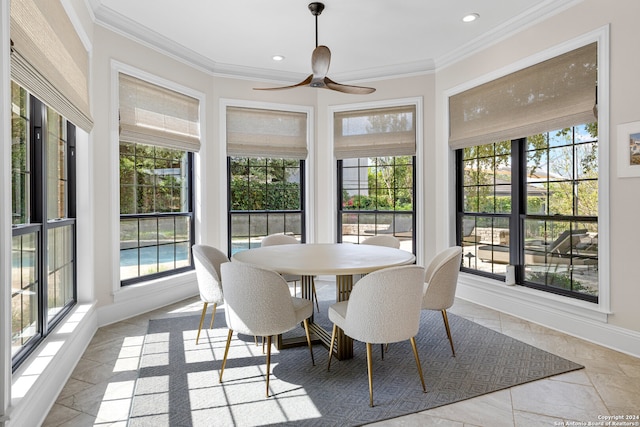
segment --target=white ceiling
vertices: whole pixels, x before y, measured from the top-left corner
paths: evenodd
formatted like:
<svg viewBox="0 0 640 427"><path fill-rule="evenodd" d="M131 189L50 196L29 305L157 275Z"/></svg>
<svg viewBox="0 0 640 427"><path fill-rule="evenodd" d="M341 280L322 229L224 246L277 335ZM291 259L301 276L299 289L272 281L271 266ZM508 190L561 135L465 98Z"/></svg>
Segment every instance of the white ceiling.
<svg viewBox="0 0 640 427"><path fill-rule="evenodd" d="M565 9L579 0L324 0L325 9L318 19L318 42L331 48L332 56L329 76L342 83L353 83L397 76L420 74L440 68L531 24ZM315 46L315 18L308 9L309 1L293 0L89 0L97 23L126 34L214 74L269 81L296 82L311 73L311 54ZM463 23L461 19L467 13L478 13L481 17L473 23ZM276 62L271 59L276 54L285 56L285 60Z"/></svg>

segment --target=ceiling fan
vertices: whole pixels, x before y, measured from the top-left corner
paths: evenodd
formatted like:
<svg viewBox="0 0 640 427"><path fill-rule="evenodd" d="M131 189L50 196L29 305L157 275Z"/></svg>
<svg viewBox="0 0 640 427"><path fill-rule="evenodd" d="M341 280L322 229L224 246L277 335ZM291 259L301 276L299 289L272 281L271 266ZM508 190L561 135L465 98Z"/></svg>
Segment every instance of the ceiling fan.
<svg viewBox="0 0 640 427"><path fill-rule="evenodd" d="M328 47L323 45L318 45L318 17L324 9L324 4L319 2L313 2L308 5L309 9L315 17L316 37L316 47L313 52L311 61L312 69L312 74L299 83L289 86L269 88L253 88L256 90L277 90L288 89L303 86L307 86L315 88L323 88L351 94L369 94L375 92L374 88L341 84L334 81L327 77L331 57L331 53Z"/></svg>

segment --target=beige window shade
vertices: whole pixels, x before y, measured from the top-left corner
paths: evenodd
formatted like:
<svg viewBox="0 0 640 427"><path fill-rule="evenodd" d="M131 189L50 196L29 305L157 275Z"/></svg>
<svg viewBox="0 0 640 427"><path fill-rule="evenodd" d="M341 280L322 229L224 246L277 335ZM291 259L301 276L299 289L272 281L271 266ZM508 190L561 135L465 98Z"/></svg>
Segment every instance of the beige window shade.
<svg viewBox="0 0 640 427"><path fill-rule="evenodd" d="M596 100L597 68L597 43L593 43L452 96L449 101L450 127L449 146L454 149L463 148L488 143L514 139L576 125L596 121L593 111Z"/></svg>
<svg viewBox="0 0 640 427"><path fill-rule="evenodd" d="M237 107L227 107L226 114L227 146L227 152L229 156L253 157L267 157L301 159L307 158L307 113Z"/></svg>
<svg viewBox="0 0 640 427"><path fill-rule="evenodd" d="M416 130L415 126L416 114L415 105L365 110L341 112L334 113L334 153L337 159L391 156L414 155L416 151Z"/></svg>
<svg viewBox="0 0 640 427"><path fill-rule="evenodd" d="M10 36L13 43L11 59L11 78L77 126L89 132L94 125L91 117L88 85L89 65L88 54L83 45L59 0L12 0L10 6Z"/></svg>
<svg viewBox="0 0 640 427"><path fill-rule="evenodd" d="M125 141L159 146L195 152L200 150L199 109L199 101L191 97L121 73L119 79L120 140Z"/></svg>

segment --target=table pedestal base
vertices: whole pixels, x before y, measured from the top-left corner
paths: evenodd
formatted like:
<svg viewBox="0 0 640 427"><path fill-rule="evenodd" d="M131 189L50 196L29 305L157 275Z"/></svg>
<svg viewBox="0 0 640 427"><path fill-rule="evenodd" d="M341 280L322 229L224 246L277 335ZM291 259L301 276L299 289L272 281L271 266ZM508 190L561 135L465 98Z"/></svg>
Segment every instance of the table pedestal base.
<svg viewBox="0 0 640 427"><path fill-rule="evenodd" d="M349 337L339 328L337 329L336 340L333 351L334 357L340 360L353 358L353 340ZM353 276L349 275L336 276L336 302L348 300L353 284ZM314 341L319 341L328 349L331 343L331 331L328 331L318 324L314 322L313 314L309 320L309 333L315 336ZM306 336L284 339L279 335L277 341L277 348L280 349L303 345L307 345ZM302 276L301 293L302 297L313 301L313 276Z"/></svg>

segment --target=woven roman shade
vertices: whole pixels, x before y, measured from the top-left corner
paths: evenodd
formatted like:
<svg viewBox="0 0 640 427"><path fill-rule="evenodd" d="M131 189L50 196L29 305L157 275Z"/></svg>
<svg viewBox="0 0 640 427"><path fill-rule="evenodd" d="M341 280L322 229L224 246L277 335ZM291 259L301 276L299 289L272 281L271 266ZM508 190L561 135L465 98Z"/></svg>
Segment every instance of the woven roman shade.
<svg viewBox="0 0 640 427"><path fill-rule="evenodd" d="M59 0L12 0L10 6L10 34L12 43L11 66L11 76L14 81L79 127L88 132L93 128L93 122L90 111L88 76L89 72L89 61L88 54Z"/></svg>
<svg viewBox="0 0 640 427"><path fill-rule="evenodd" d="M337 159L373 157L414 155L416 151L416 109L414 105L408 106L398 106L366 110L338 112L334 113L334 153Z"/></svg>
<svg viewBox="0 0 640 427"><path fill-rule="evenodd" d="M199 101L194 98L125 74L119 73L119 82L120 140L194 152L200 151L199 111Z"/></svg>
<svg viewBox="0 0 640 427"><path fill-rule="evenodd" d="M449 100L450 128L449 144L452 149L456 149L489 143L515 139L585 123L596 121L593 111L596 100L597 68L597 43L590 44L497 79L452 96Z"/></svg>
<svg viewBox="0 0 640 427"><path fill-rule="evenodd" d="M261 157L305 159L307 155L307 113L239 107L228 106L226 112L227 156L252 157Z"/></svg>

